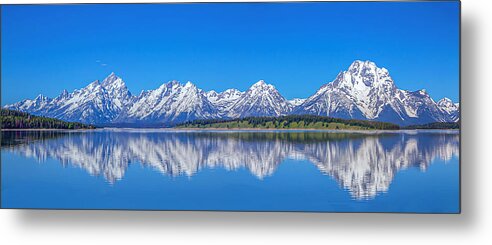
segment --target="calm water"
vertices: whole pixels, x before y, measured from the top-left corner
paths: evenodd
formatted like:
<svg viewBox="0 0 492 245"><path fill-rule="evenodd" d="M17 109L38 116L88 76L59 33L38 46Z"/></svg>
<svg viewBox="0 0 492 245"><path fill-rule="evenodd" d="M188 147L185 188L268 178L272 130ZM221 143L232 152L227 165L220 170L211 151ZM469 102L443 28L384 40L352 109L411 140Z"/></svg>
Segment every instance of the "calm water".
<svg viewBox="0 0 492 245"><path fill-rule="evenodd" d="M457 131L434 131L375 133L370 134L308 131L234 132L142 130L97 130L84 132L2 132L1 165L2 189L2 208L128 209L197 210L316 211L341 212L423 212L454 213L459 211L459 135Z"/></svg>

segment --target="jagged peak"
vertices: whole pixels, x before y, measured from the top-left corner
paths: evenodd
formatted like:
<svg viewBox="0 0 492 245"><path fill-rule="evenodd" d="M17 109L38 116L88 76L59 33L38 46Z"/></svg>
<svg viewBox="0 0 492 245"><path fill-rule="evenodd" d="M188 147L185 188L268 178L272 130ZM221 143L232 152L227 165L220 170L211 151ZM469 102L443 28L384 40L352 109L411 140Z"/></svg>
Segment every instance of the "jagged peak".
<svg viewBox="0 0 492 245"><path fill-rule="evenodd" d="M233 88L229 89L227 89L223 92L242 92L240 90Z"/></svg>
<svg viewBox="0 0 492 245"><path fill-rule="evenodd" d="M370 68L374 69L378 68L376 64L373 62L368 60L364 61L359 60L355 60L349 67L349 71L356 71L358 72L362 70L361 68Z"/></svg>
<svg viewBox="0 0 492 245"><path fill-rule="evenodd" d="M65 98L69 96L69 92L65 89L64 88L62 92L58 97L57 95L56 99L60 99Z"/></svg>
<svg viewBox="0 0 492 245"><path fill-rule="evenodd" d="M205 94L210 95L216 95L219 93L214 90L209 90L211 91L206 91Z"/></svg>
<svg viewBox="0 0 492 245"><path fill-rule="evenodd" d="M419 89L421 90L411 91L413 92L408 91L406 92L417 96L422 96L429 97L430 99L430 95L427 93L426 89Z"/></svg>
<svg viewBox="0 0 492 245"><path fill-rule="evenodd" d="M386 68L382 67L378 67L376 63L372 61L366 60L367 61L355 60L349 67L347 71L352 74L363 75L370 73L380 76L389 76L389 72Z"/></svg>
<svg viewBox="0 0 492 245"><path fill-rule="evenodd" d="M114 86L116 85L117 87L126 86L123 80L119 77L113 72L111 72L111 74L106 77L101 83L101 86L106 87L110 86Z"/></svg>
<svg viewBox="0 0 492 245"><path fill-rule="evenodd" d="M253 85L265 85L266 84L264 80L260 80Z"/></svg>
<svg viewBox="0 0 492 245"><path fill-rule="evenodd" d="M391 87L396 88L396 86L391 78L387 69L383 68L379 68L374 62L367 60L368 61L355 60L349 67L346 71L341 71L334 80L332 84L327 84L321 87L320 90L325 90L331 86L348 88L352 90L362 90L367 91L371 87L387 87L388 85Z"/></svg>
<svg viewBox="0 0 492 245"><path fill-rule="evenodd" d="M162 84L158 89L154 90L152 90L160 93L164 91L175 91L184 88L196 87L196 85L195 85L189 81L185 84L180 83L178 80L172 80Z"/></svg>
<svg viewBox="0 0 492 245"><path fill-rule="evenodd" d="M231 88L232 89L227 89L219 94L221 94L232 95L237 94L241 94L245 93L237 89Z"/></svg>
<svg viewBox="0 0 492 245"><path fill-rule="evenodd" d="M94 81L87 85L86 88L90 87L94 87L98 85L100 85L100 81L98 80L94 80Z"/></svg>
<svg viewBox="0 0 492 245"><path fill-rule="evenodd" d="M267 84L264 80L260 80L254 84L250 87L250 91L252 89L257 89L272 88L276 88L272 85L271 84Z"/></svg>
<svg viewBox="0 0 492 245"><path fill-rule="evenodd" d="M214 100L222 98L234 98L244 93L236 89L228 89L219 93L214 90L212 90L205 92L205 95L209 98L213 99Z"/></svg>
<svg viewBox="0 0 492 245"><path fill-rule="evenodd" d="M180 85L180 82L177 80L172 80L168 82L165 84L174 85Z"/></svg>
<svg viewBox="0 0 492 245"><path fill-rule="evenodd" d="M48 97L43 95L44 94L40 94L34 99L38 101L38 100L42 100L43 101L49 99Z"/></svg>
<svg viewBox="0 0 492 245"><path fill-rule="evenodd" d="M450 99L446 97L443 98L437 102L437 105L441 107L442 108L459 108L459 103L455 103Z"/></svg>
<svg viewBox="0 0 492 245"><path fill-rule="evenodd" d="M301 105L303 103L308 99L302 98L294 98L289 100L288 101L288 102L295 106Z"/></svg>
<svg viewBox="0 0 492 245"><path fill-rule="evenodd" d="M196 88L196 85L194 84L190 81L188 81L184 84L183 84L177 80L172 80L168 82L161 85L159 88L166 88L164 87L171 88L179 87L184 88L188 88L192 87Z"/></svg>
<svg viewBox="0 0 492 245"><path fill-rule="evenodd" d="M112 81L118 79L116 78L120 78L113 72L112 72L102 81Z"/></svg>
<svg viewBox="0 0 492 245"><path fill-rule="evenodd" d="M168 87L168 88L177 86L181 86L182 85L178 82L180 81L175 80L171 80L171 81L166 82L162 84L162 85L158 88L161 89Z"/></svg>
<svg viewBox="0 0 492 245"><path fill-rule="evenodd" d="M380 72L385 74L389 74L389 71L384 67L380 68L379 69Z"/></svg>
<svg viewBox="0 0 492 245"><path fill-rule="evenodd" d="M442 99L437 102L439 103L453 103L452 100L446 97L443 97Z"/></svg>
<svg viewBox="0 0 492 245"><path fill-rule="evenodd" d="M194 85L191 81L187 81L184 86L185 88L192 87L196 87L196 85Z"/></svg>

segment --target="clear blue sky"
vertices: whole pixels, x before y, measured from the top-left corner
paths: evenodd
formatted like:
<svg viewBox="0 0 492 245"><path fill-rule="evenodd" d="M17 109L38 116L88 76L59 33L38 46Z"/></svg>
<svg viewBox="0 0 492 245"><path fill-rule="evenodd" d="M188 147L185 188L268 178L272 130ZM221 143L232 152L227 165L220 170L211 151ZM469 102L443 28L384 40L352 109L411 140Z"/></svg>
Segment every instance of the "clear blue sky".
<svg viewBox="0 0 492 245"><path fill-rule="evenodd" d="M275 85L286 98L308 97L322 85L333 80L340 71L344 70L356 59L373 61L389 70L399 88L411 90L425 88L436 101L445 96L457 102L459 95L459 2L423 2L365 3L333 2L329 3L239 4L174 4L2 6L1 42L1 65L2 105L33 97L40 93L54 98L64 89L71 91L85 86L93 80L102 79L113 71L124 79L132 93L137 94L142 90L155 89L164 82L175 79L182 82L191 81L204 90L222 90L233 87L244 90L260 79Z"/></svg>

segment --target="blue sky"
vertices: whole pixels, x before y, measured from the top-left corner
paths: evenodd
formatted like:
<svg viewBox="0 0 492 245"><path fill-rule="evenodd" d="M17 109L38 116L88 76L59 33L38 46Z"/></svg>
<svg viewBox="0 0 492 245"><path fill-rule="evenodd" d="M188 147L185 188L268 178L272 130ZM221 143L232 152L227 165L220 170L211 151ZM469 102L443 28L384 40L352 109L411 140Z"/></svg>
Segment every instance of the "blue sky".
<svg viewBox="0 0 492 245"><path fill-rule="evenodd" d="M137 94L142 90L154 89L168 80L191 81L203 89L221 91L232 87L244 90L260 79L273 84L287 98L308 97L322 85L333 80L339 72L346 69L356 59L374 61L378 66L387 68L399 88L413 90L425 88L436 101L445 96L457 102L459 95L459 2L398 2L390 3L374 2L362 3L358 2L254 4L157 4L2 6L1 42L1 65L2 105L43 94L54 98L64 89L71 91L85 86L94 80L106 77L112 71L124 79L132 93Z"/></svg>

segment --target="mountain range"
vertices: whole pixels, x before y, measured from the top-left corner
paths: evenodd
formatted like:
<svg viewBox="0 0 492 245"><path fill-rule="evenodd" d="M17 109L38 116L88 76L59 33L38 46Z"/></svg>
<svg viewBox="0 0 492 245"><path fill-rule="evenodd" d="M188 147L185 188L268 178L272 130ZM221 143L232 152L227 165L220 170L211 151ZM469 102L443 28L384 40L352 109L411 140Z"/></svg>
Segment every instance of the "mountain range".
<svg viewBox="0 0 492 245"><path fill-rule="evenodd" d="M425 90L409 91L400 89L396 86L387 69L378 67L374 62L355 60L346 71L340 72L334 80L322 86L311 97L288 100L272 85L260 80L245 91L234 89L228 89L222 92L205 91L190 82L183 84L177 81L171 81L163 84L155 90L143 91L138 95L133 95L121 78L112 73L102 81L96 80L85 87L71 92L64 90L59 96L52 98L40 95L33 99L27 99L4 107L8 109L26 112L36 115L55 118L68 121L79 122L98 125L171 126L177 123L199 119L226 119L256 116L277 116L293 114L303 114L318 115L349 119L374 120L395 123L403 126L436 122L459 122L459 105L445 97L436 103Z"/></svg>

